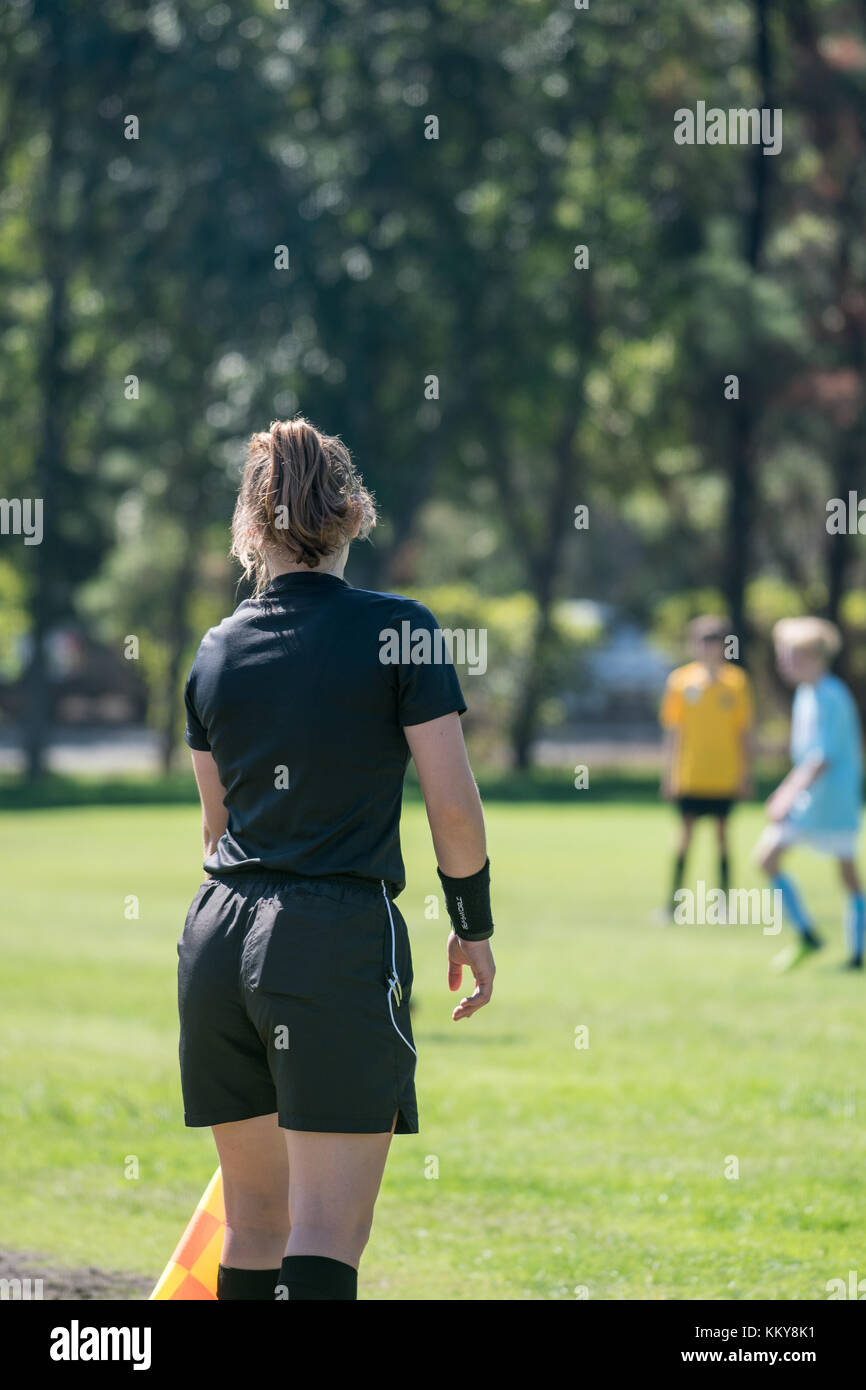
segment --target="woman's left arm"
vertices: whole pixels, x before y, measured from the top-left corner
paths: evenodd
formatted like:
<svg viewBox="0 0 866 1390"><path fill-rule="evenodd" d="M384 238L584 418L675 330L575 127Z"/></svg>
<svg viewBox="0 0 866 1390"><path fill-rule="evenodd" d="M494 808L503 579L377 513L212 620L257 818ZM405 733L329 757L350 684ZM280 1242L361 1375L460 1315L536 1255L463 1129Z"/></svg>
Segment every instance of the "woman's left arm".
<svg viewBox="0 0 866 1390"><path fill-rule="evenodd" d="M228 812L224 803L226 792L222 785L213 755L208 751L192 750L192 761L202 807L202 830L205 859L215 851L218 841L226 829Z"/></svg>

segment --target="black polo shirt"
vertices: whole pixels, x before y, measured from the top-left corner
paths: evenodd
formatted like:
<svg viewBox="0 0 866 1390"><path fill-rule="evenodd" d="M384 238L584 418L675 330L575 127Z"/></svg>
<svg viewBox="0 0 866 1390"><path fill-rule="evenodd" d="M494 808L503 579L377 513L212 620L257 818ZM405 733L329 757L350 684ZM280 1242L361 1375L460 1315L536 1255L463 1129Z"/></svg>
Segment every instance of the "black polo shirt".
<svg viewBox="0 0 866 1390"><path fill-rule="evenodd" d="M403 781L410 752L402 728L466 709L460 685L431 611L407 597L357 589L333 574L298 572L277 576L261 596L242 602L234 613L204 635L185 686L186 741L192 749L211 751L226 793L227 827L216 849L204 862L205 871L220 874L269 870L310 876L339 875L387 882L395 895L405 886L399 831Z"/></svg>

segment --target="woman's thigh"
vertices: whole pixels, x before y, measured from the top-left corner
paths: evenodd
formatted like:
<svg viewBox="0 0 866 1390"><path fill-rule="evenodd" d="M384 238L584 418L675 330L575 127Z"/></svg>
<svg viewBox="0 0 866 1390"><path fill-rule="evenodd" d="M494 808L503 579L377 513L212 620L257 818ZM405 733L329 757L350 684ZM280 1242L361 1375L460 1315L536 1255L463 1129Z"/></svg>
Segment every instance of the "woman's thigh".
<svg viewBox="0 0 866 1390"><path fill-rule="evenodd" d="M328 1232L343 1236L350 1244L359 1243L362 1248L370 1227L397 1118L396 1112L390 1132L377 1134L363 1133L336 1133L284 1130L285 1144L291 1176L289 1195L292 1236L290 1252L294 1254L320 1254L322 1234Z"/></svg>
<svg viewBox="0 0 866 1390"><path fill-rule="evenodd" d="M250 1228L264 1230L284 1230L287 1238L289 1227L289 1164L284 1132L279 1128L277 1113L272 1113L245 1120L212 1126L221 1166L227 1226L231 1228Z"/></svg>

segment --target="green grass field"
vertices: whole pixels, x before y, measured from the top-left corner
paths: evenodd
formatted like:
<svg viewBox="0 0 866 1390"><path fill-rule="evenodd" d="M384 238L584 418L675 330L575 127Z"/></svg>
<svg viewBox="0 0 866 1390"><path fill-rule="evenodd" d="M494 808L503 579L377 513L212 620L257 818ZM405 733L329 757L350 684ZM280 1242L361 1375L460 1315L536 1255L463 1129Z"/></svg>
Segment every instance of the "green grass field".
<svg viewBox="0 0 866 1390"><path fill-rule="evenodd" d="M667 882L673 815L663 807L579 801L572 805L490 804L487 814L495 896L497 978L493 1004L478 1017L454 1025L444 975L445 920L426 921L423 900L439 886L422 807L407 804L403 832L409 886L399 901L413 940L421 1134L394 1139L358 1295L378 1299L573 1299L581 1286L591 1299L824 1299L827 1280L866 1270L862 1220L865 979L841 973L840 897L831 864L805 852L790 859L828 936L828 950L789 976L773 976L767 963L788 935L766 936L755 926L660 928L649 921ZM175 944L200 873L198 812L189 805L55 808L0 814L5 866L0 993L0 1124L3 1136L0 1246L42 1252L54 1263L129 1270L157 1278L216 1163L210 1132L183 1126L176 1059ZM733 821L739 884L759 885L746 857L761 825L758 809L747 808ZM714 880L709 827L702 826L691 872ZM125 898L140 899L139 920L125 918ZM589 1028L589 1047L575 1048L575 1029ZM124 1175L136 1157L139 1177Z"/></svg>

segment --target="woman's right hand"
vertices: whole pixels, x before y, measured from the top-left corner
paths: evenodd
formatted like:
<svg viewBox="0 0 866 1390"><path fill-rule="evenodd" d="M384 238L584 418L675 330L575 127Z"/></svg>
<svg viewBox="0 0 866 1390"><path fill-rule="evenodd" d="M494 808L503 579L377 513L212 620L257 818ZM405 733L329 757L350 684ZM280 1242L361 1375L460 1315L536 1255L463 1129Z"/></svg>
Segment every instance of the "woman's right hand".
<svg viewBox="0 0 866 1390"><path fill-rule="evenodd" d="M447 951L448 957L448 985L452 992L461 988L463 967L468 966L472 973L476 986L473 994L462 999L451 1015L454 1021L470 1016L490 1001L496 969L489 939L472 942L461 939L452 931L448 939Z"/></svg>

